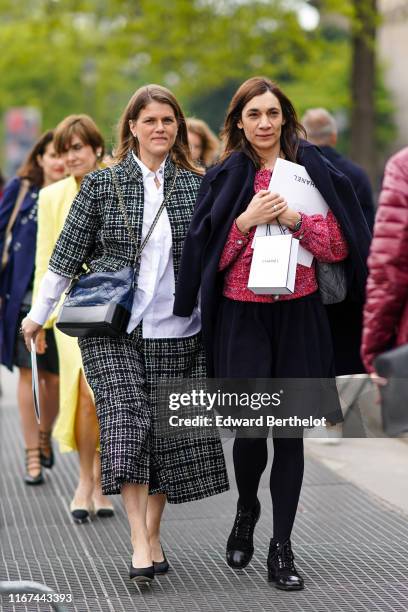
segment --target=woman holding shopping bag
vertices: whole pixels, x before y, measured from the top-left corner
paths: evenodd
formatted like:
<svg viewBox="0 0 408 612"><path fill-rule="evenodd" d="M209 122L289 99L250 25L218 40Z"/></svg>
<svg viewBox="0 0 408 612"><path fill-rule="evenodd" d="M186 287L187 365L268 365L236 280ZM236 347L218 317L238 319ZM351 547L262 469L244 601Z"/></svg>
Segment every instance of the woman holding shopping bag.
<svg viewBox="0 0 408 612"><path fill-rule="evenodd" d="M116 151L118 162L114 167L93 173L86 177L73 204L49 264L49 269L39 291L38 300L23 325L26 342L38 333L45 316L36 316L39 303L54 304L85 262L92 273L112 274L135 264L135 254L144 243L130 318L126 330L115 337L102 335L80 338L79 343L87 379L94 392L101 436L102 486L104 494L122 494L130 526L133 550L130 578L140 582L149 582L158 574L166 572L169 566L160 544L160 522L166 499L171 503L186 502L223 492L229 487L221 444L219 438L197 439L191 435L182 440L161 436L157 426L157 401L160 380L197 378L205 375L200 334L200 315L196 307L183 321L173 315L174 290L184 238L190 222L201 178L200 173L190 162L185 118L177 101L171 92L156 84L138 89L130 100L120 120L119 141Z"/></svg>
<svg viewBox="0 0 408 612"><path fill-rule="evenodd" d="M252 243L257 225L280 223L314 256L314 262L345 262L349 295L361 301L366 277L365 261L369 242L369 232L348 180L327 163L316 148L301 139L302 131L292 104L279 87L267 78L255 77L242 84L230 103L223 130L224 154L221 162L209 170L202 183L191 225L185 241L177 289L174 313L180 316L189 316L195 305L200 284L203 331L209 374L221 378L331 378L335 376L333 347L327 316L319 295L314 263L311 267L297 265L294 293L285 295L256 295L247 288L252 256ZM268 559L268 578L279 588L287 590L303 589L303 580L295 569L290 539L303 478L303 437L279 437L274 433L274 455L270 477L270 487L273 506L273 537L270 541ZM235 521L227 543L227 562L233 568L244 568L253 556L253 532L261 512L257 494L260 478L267 465L267 439L258 437L236 437L233 450L234 466L239 496ZM290 208L284 198L268 191L271 174L278 157L304 166L330 208L327 216L302 214Z"/></svg>

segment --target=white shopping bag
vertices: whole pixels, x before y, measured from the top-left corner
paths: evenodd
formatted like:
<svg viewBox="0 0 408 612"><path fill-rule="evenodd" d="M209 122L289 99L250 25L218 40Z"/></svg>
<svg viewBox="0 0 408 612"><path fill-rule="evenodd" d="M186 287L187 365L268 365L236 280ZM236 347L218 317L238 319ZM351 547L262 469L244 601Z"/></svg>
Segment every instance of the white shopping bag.
<svg viewBox="0 0 408 612"><path fill-rule="evenodd" d="M281 234L282 235L265 236L256 238L253 245L253 254L248 284L248 288L256 294L289 294L294 292L296 273L299 241L291 235Z"/></svg>

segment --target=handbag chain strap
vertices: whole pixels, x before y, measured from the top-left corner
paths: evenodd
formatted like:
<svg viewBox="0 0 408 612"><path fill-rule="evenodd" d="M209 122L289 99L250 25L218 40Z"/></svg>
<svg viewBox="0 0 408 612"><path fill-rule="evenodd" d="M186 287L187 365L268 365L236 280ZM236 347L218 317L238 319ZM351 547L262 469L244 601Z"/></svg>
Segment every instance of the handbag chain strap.
<svg viewBox="0 0 408 612"><path fill-rule="evenodd" d="M117 194L119 206L125 221L126 226L132 240L136 246L135 263L139 260L141 254L154 230L155 226L156 226L160 216L167 204L174 190L178 173L178 167L176 167L174 178L172 183L151 225L147 234L138 249L137 244L137 240L134 232L129 220L124 202L123 193L119 183L117 175L112 166L110 170Z"/></svg>

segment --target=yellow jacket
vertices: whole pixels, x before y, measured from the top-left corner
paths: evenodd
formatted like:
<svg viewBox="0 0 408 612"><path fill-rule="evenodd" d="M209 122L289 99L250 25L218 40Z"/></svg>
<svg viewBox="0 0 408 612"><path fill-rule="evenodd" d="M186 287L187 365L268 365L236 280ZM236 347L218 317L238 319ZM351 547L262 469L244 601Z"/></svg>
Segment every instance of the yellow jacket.
<svg viewBox="0 0 408 612"><path fill-rule="evenodd" d="M35 275L33 293L33 302L35 301L41 281L48 268L48 264L56 242L64 224L72 203L79 190L78 185L74 177L70 176L40 190L38 204L38 224L35 269ZM55 322L59 305L44 326L46 328L52 327Z"/></svg>
<svg viewBox="0 0 408 612"><path fill-rule="evenodd" d="M81 355L76 338L72 338L60 332L55 326L57 313L59 309L59 304L44 327L54 327L55 336L58 349L60 376L60 399L59 414L54 428L53 435L58 441L62 452L76 449L75 430L75 423L78 400L78 388L82 365ZM39 195L36 264L33 295L34 302L42 279L48 268L48 263L73 201L79 190L76 180L71 176L42 189ZM65 299L63 294L61 302Z"/></svg>

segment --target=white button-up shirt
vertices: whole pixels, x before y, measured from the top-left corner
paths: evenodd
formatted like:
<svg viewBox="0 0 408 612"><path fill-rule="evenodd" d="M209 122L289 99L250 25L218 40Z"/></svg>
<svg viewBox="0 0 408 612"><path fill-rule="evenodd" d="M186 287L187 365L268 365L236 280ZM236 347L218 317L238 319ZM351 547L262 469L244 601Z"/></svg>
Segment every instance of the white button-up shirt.
<svg viewBox="0 0 408 612"><path fill-rule="evenodd" d="M129 333L142 321L143 338L173 338L186 337L199 333L201 326L200 308L196 308L190 317L180 317L173 315L175 284L173 263L171 227L166 209L164 209L141 255L138 282L127 332ZM27 317L40 324L44 324L56 306L62 293L69 285L69 279L48 270L41 283L38 296ZM156 173L147 168L134 154L135 159L142 171L144 191L144 209L142 229L142 241L146 235L163 200L164 161Z"/></svg>

